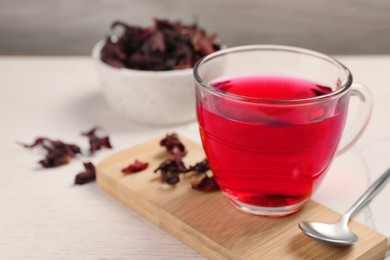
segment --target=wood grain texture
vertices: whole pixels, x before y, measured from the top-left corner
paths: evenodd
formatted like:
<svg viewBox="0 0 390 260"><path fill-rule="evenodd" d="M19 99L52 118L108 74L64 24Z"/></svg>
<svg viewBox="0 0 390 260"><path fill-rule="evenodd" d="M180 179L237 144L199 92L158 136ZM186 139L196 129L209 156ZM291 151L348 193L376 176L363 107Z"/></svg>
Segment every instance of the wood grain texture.
<svg viewBox="0 0 390 260"><path fill-rule="evenodd" d="M359 241L354 246L334 248L324 245L310 239L299 230L298 223L303 220L315 220L331 222L339 218L339 214L321 205L311 201L299 212L288 217L280 218L269 218L256 216L240 212L228 203L221 192L207 193L190 190L189 183L195 176L184 176L179 184L173 187L162 184L157 175L152 172L167 155L163 148L158 147L159 138L143 143L113 155L101 161L97 166L97 178L99 186L124 203L137 211L150 221L210 259L360 259L383 259L388 246L386 237L363 225L353 221L349 224L351 228L359 237ZM204 155L201 146L181 137L189 152L185 159L186 164L192 164L203 159ZM137 158L150 163L149 168L143 172L130 175L121 174L120 170Z"/></svg>
<svg viewBox="0 0 390 260"><path fill-rule="evenodd" d="M90 54L93 45L108 33L109 25L115 20L120 19L135 25L150 25L153 17L168 18L190 23L197 19L201 26L207 28L209 32L218 33L223 42L230 46L249 44L276 44L293 45L313 49L331 54L390 54L390 1L384 0L366 1L362 0L348 1L298 0L294 1L282 0L216 0L212 1L204 0L146 0L142 1L132 0L103 0L85 1L69 0L65 1L57 0L0 0L0 54Z"/></svg>

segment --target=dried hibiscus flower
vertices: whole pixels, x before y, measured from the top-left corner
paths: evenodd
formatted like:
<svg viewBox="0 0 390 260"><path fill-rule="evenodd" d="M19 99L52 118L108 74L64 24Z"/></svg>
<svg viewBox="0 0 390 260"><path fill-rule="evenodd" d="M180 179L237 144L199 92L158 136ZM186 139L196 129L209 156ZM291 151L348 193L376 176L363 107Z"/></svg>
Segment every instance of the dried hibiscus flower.
<svg viewBox="0 0 390 260"><path fill-rule="evenodd" d="M160 141L160 146L164 146L166 149L173 157L162 162L157 169L154 170L155 173L160 171L161 175L161 180L166 183L173 185L179 182L180 180L179 174L187 171L186 167L182 159L186 154L186 148L180 140L177 134L173 133L174 134L167 134L165 138Z"/></svg>
<svg viewBox="0 0 390 260"><path fill-rule="evenodd" d="M217 183L214 178L215 177L208 177L206 174L200 181L194 182L191 183L191 187L196 190L203 191L215 191L220 189Z"/></svg>
<svg viewBox="0 0 390 260"><path fill-rule="evenodd" d="M111 26L112 33L118 29L122 29L123 32L118 36L111 36L106 38L106 42L101 51L101 59L106 63L118 68L122 67L140 70L151 70L156 71L192 68L199 59L222 48L216 35L208 36L205 30L197 26L197 24L189 25L185 25L179 22L171 22L167 20L154 19L154 25L149 28L143 28L135 26L131 26L123 22L119 21L114 22Z"/></svg>
<svg viewBox="0 0 390 260"><path fill-rule="evenodd" d="M126 167L121 170L122 173L134 173L139 172L147 168L149 164L147 162L143 162L136 159L135 161Z"/></svg>
<svg viewBox="0 0 390 260"><path fill-rule="evenodd" d="M186 154L186 149L182 142L180 140L177 134L173 133L174 134L167 134L165 138L164 138L160 141L160 145L166 147L167 151L173 155L176 156L184 157Z"/></svg>
<svg viewBox="0 0 390 260"><path fill-rule="evenodd" d="M183 162L181 157L177 156L173 157L175 158L164 160L154 171L156 174L159 170L161 174L161 180L164 182L172 185L177 183L180 181L179 174L182 173L186 172L186 168L184 162Z"/></svg>
<svg viewBox="0 0 390 260"><path fill-rule="evenodd" d="M100 128L96 127L86 132L83 132L82 135L88 137L89 141L90 147L89 149L90 153L94 153L94 152L103 148L112 148L109 137L107 136L103 137L99 137L96 135L96 131Z"/></svg>
<svg viewBox="0 0 390 260"><path fill-rule="evenodd" d="M90 182L94 181L96 178L96 173L94 164L90 162L85 162L87 163L83 163L85 170L76 175L75 180L75 184L79 184L80 185Z"/></svg>
<svg viewBox="0 0 390 260"><path fill-rule="evenodd" d="M186 154L186 149L184 145L180 140L177 134L173 133L172 134L168 134L160 141L160 145L165 147L169 153L173 155L173 157L162 162L157 169L154 170L155 173L160 171L161 175L161 180L166 183L173 185L180 182L180 175L185 173L194 172L198 174L204 174L205 176L200 182L194 183L191 185L194 189L206 191L217 190L219 188L215 181L213 177L209 177L205 174L210 169L207 158L197 163L194 165L187 168L186 167L182 159Z"/></svg>
<svg viewBox="0 0 390 260"><path fill-rule="evenodd" d="M204 177L200 181L191 183L191 188L201 191L212 191L220 189L213 177L207 177L206 172L210 170L207 158L187 168L183 160L187 152L185 147L175 132L171 134L167 134L160 142L160 145L166 148L166 149L172 156L161 163L154 171L154 173L160 172L160 177L162 182L172 185L174 185L180 182L180 174L183 174L191 172L198 174L204 174ZM124 173L133 173L141 171L148 167L148 163L140 161L136 159L133 163L121 170Z"/></svg>
<svg viewBox="0 0 390 260"><path fill-rule="evenodd" d="M163 171L161 173L161 180L165 183L172 185L173 185L179 182L180 180L179 174L175 172Z"/></svg>
<svg viewBox="0 0 390 260"><path fill-rule="evenodd" d="M58 140L52 140L48 138L43 137L39 137L31 144L21 144L27 148L32 148L37 146L41 146L43 148L47 151L45 158L39 161L42 166L46 168L50 168L55 167L66 164L78 154L82 153L80 149L77 145L72 144L68 144Z"/></svg>
<svg viewBox="0 0 390 260"><path fill-rule="evenodd" d="M193 166L190 166L187 170L187 172L195 172L200 174L204 174L204 176L200 181L192 182L191 185L192 188L201 191L212 191L219 190L219 187L213 176L210 177L206 175L206 172L210 170L210 169L207 158L202 161L197 163Z"/></svg>

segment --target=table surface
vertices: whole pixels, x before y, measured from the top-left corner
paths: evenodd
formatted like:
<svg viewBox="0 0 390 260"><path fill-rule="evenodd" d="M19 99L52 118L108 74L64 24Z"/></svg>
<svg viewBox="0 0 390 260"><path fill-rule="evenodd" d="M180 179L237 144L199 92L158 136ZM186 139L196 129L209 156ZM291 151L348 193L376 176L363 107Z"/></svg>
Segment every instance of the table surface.
<svg viewBox="0 0 390 260"><path fill-rule="evenodd" d="M0 140L0 186L0 259L182 259L203 259L197 253L150 223L135 212L118 202L103 191L95 183L79 186L73 185L74 176L83 169L82 162L89 161L96 163L108 155L168 132L175 132L199 142L198 128L195 123L172 127L149 127L126 122L109 109L102 96L92 61L89 57L43 57L1 56L0 61L0 109L2 116ZM365 84L371 89L374 101L374 108L369 127L355 146L335 159L325 179L314 196L314 200L343 214L360 195L390 164L390 84L390 56L338 56L340 60L352 70L355 81ZM79 133L94 126L100 126L110 137L114 149L100 151L93 156L78 157L67 165L52 169L41 169L36 162L42 157L41 151L24 149L16 142L32 142L35 137L43 136L79 144L83 147L88 147L86 138ZM389 210L390 187L386 187L372 202L356 216L357 220L377 230L390 237Z"/></svg>

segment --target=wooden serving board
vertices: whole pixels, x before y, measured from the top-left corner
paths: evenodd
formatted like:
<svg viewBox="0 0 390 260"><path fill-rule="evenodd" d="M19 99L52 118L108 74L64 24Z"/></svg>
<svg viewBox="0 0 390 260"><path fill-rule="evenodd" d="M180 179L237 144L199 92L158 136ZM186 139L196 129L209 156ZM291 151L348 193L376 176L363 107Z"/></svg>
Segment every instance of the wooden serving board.
<svg viewBox="0 0 390 260"><path fill-rule="evenodd" d="M237 210L226 200L221 192L205 193L190 189L190 182L197 176L184 175L180 183L173 187L161 182L158 174L153 173L160 163L169 156L163 147L159 146L159 139L155 139L110 156L100 162L97 166L97 180L99 185L110 194L138 212L153 223L209 259L382 259L389 248L387 238L376 231L354 221L350 222L350 228L361 238L355 245L348 247L332 247L314 241L302 233L298 227L299 222L305 220L314 220L332 222L339 218L339 214L313 201L309 201L302 210L288 217L276 218L271 218L252 215ZM191 165L204 159L203 149L200 145L180 137L188 149L188 154L185 158L186 165ZM149 162L149 167L141 172L128 175L121 173L121 169L136 159Z"/></svg>

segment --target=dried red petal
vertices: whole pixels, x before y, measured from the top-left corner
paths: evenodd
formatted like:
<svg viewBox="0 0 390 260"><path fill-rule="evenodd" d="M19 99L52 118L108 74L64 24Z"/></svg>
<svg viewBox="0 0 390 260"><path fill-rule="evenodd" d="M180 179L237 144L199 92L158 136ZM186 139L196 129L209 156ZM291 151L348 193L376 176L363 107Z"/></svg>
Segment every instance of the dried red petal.
<svg viewBox="0 0 390 260"><path fill-rule="evenodd" d="M103 60L108 64L114 67L119 68L124 67L124 63L123 62L126 58L127 56L121 47L123 45L123 41L119 41L115 43L111 41L110 37L106 38L106 39L104 47L101 52L101 56L106 58Z"/></svg>
<svg viewBox="0 0 390 260"><path fill-rule="evenodd" d="M99 137L96 135L96 131L100 128L96 127L86 132L82 133L82 135L88 137L89 139L90 148L89 149L91 153L95 153L94 152L103 148L112 148L109 137L107 136L103 137Z"/></svg>
<svg viewBox="0 0 390 260"><path fill-rule="evenodd" d="M39 163L45 168L51 168L63 165L69 163L70 161L73 157L69 156L65 154L54 152L49 152L44 159L40 160Z"/></svg>
<svg viewBox="0 0 390 260"><path fill-rule="evenodd" d="M47 141L47 138L43 137L37 137L32 144L27 144L21 143L22 146L26 148L33 148L37 146L42 144L46 139Z"/></svg>
<svg viewBox="0 0 390 260"><path fill-rule="evenodd" d="M220 189L217 183L214 178L215 177L208 177L206 174L200 181L194 182L191 183L191 187L196 190L203 191L215 191Z"/></svg>
<svg viewBox="0 0 390 260"><path fill-rule="evenodd" d="M207 55L208 55L215 51L214 49L213 42L211 41L203 30L197 30L191 33L191 42L195 51L199 52L206 56Z"/></svg>
<svg viewBox="0 0 390 260"><path fill-rule="evenodd" d="M183 157L185 156L187 152L185 147L180 140L177 134L175 133L171 134L167 134L165 138L160 141L160 145L166 147L167 151L174 155L178 156Z"/></svg>
<svg viewBox="0 0 390 260"><path fill-rule="evenodd" d="M155 173L159 171L163 172L167 172L184 173L186 170L185 165L184 163L180 157L175 157L177 158L169 159L168 159L162 162L159 166L159 167L154 170Z"/></svg>
<svg viewBox="0 0 390 260"><path fill-rule="evenodd" d="M149 53L160 52L164 52L166 48L164 38L165 38L163 33L160 31L156 31L146 39L143 43L141 47L141 52L144 53L151 54Z"/></svg>
<svg viewBox="0 0 390 260"><path fill-rule="evenodd" d="M188 172L205 173L210 169L207 158L206 160L205 158L203 161L199 162L192 166L188 167L189 168L185 171Z"/></svg>
<svg viewBox="0 0 390 260"><path fill-rule="evenodd" d="M77 155L81 153L81 149L77 145L64 143L64 142L56 140L52 140L48 138L44 137L39 137L31 144L23 144L21 145L27 148L33 148L37 146L41 146L43 148L47 151L45 158L39 161L42 166L46 168L50 168L60 166L66 164Z"/></svg>
<svg viewBox="0 0 390 260"><path fill-rule="evenodd" d="M176 157L172 159L168 159L162 162L157 169L154 170L155 173L159 171L160 171L161 181L172 185L177 183L180 181L179 174L182 173L186 172L186 168L184 162L183 162L181 157L177 156Z"/></svg>
<svg viewBox="0 0 390 260"><path fill-rule="evenodd" d="M162 173L161 171L161 180L165 183L172 185L173 185L177 184L180 180L179 173L175 172L167 172L163 171Z"/></svg>
<svg viewBox="0 0 390 260"><path fill-rule="evenodd" d="M85 170L82 172L81 172L75 176L75 184L81 185L86 183L94 181L96 178L96 173L95 166L90 162L85 162L87 163L83 163Z"/></svg>
<svg viewBox="0 0 390 260"><path fill-rule="evenodd" d="M146 169L147 168L149 164L146 162L142 162L136 159L134 162L121 170L122 173L134 173L139 172Z"/></svg>

